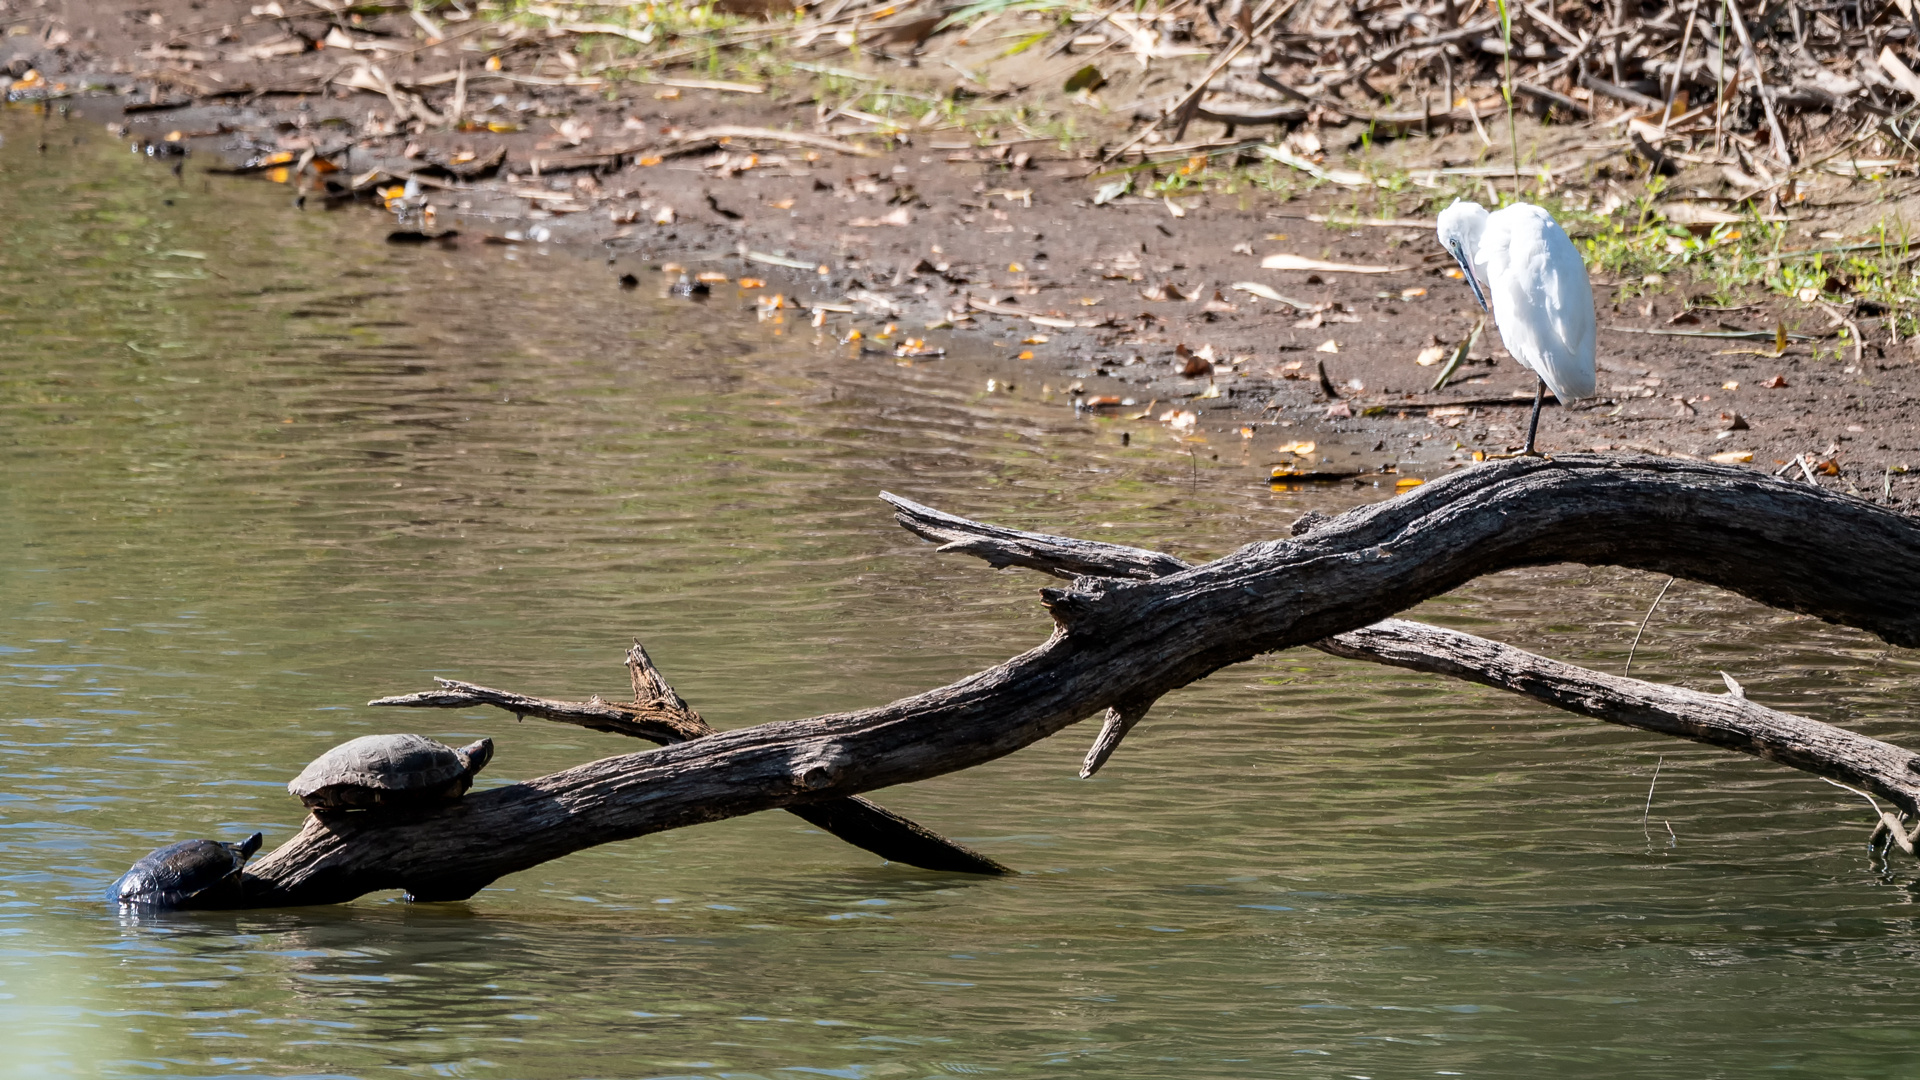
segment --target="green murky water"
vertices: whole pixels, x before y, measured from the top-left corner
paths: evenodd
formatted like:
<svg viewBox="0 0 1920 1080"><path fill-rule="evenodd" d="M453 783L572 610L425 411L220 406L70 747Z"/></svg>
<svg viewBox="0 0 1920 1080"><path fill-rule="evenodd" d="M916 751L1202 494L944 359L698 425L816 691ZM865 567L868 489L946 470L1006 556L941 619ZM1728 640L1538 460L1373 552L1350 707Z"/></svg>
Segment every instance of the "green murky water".
<svg viewBox="0 0 1920 1080"><path fill-rule="evenodd" d="M82 122L0 109L0 1076L945 1077L1905 1076L1920 1065L1920 915L1912 868L1879 873L1862 851L1867 812L1851 795L1782 769L1574 719L1472 687L1299 652L1236 668L1163 701L1096 782L1074 779L1088 726L997 763L877 797L1023 870L1017 879L975 880L883 865L784 814L762 815L597 849L503 880L464 905L411 905L385 894L340 907L125 920L99 900L107 883L145 850L187 836L287 838L301 816L281 785L326 746L392 729L499 745L482 783L501 783L633 748L623 739L486 713L392 714L360 703L446 674L556 697L620 693L624 644L640 635L686 697L724 727L873 704L953 679L1042 639L1035 577L940 557L895 527L873 494L887 488L994 521L1109 537L1202 557L1281 531L1298 512L1378 493L1268 494L1233 445L1215 462L1034 400L980 392L992 364L898 366L756 323L725 293L699 311L612 287L605 267L532 249L395 249L365 213L295 212L282 187L170 173ZM1681 583L1654 617L1635 670L1705 688L1727 668L1759 699L1912 743L1913 655ZM1615 671L1658 578L1568 567L1490 579L1422 614Z"/></svg>

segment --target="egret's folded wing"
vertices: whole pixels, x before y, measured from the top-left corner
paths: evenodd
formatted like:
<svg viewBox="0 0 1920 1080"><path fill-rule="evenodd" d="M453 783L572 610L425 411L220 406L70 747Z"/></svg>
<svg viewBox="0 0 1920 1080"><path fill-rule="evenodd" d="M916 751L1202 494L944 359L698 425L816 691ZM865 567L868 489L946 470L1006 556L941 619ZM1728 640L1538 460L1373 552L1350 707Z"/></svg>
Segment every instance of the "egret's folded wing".
<svg viewBox="0 0 1920 1080"><path fill-rule="evenodd" d="M1548 325L1552 327L1558 344L1553 350L1555 374L1547 379L1562 402L1591 396L1596 390L1594 369L1596 318L1590 281L1583 261L1573 243L1559 225L1549 220L1544 238L1547 271L1542 277L1542 297Z"/></svg>
<svg viewBox="0 0 1920 1080"><path fill-rule="evenodd" d="M1502 271L1495 271L1496 317L1507 348L1522 363L1539 375L1562 403L1591 395L1595 390L1592 359L1594 316L1590 287L1582 260L1563 231L1544 212L1523 217L1515 216L1505 222L1505 257Z"/></svg>
<svg viewBox="0 0 1920 1080"><path fill-rule="evenodd" d="M1546 321L1538 276L1544 268L1544 251L1528 243L1522 234L1528 230L1511 228L1512 218L1503 220L1497 214L1488 233L1490 279L1489 298L1503 342L1516 360L1552 385L1546 353L1557 342Z"/></svg>

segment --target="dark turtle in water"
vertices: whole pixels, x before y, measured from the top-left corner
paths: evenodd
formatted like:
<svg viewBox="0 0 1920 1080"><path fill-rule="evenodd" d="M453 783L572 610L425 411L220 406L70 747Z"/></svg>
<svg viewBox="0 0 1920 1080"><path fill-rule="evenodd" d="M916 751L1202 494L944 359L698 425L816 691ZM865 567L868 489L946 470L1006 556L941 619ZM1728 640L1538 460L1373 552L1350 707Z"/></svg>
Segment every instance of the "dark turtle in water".
<svg viewBox="0 0 1920 1080"><path fill-rule="evenodd" d="M333 748L311 763L288 786L289 791L315 812L381 808L392 809L422 806L458 798L471 787L474 775L489 762L493 752L491 739L482 739L457 750L417 734L363 736Z"/></svg>
<svg viewBox="0 0 1920 1080"><path fill-rule="evenodd" d="M182 841L156 850L139 860L111 886L107 898L122 905L158 909L168 909L193 906L189 903L235 881L249 858L260 848L264 837L257 832L238 844L202 839Z"/></svg>

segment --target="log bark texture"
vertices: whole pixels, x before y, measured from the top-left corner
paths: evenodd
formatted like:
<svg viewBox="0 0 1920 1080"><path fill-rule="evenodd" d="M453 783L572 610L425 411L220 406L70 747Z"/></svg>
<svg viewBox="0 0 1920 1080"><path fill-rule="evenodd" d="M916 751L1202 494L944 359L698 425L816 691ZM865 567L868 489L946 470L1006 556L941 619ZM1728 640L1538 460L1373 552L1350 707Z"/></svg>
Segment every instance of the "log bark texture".
<svg viewBox="0 0 1920 1080"><path fill-rule="evenodd" d="M1358 629L1489 572L1559 562L1617 565L1670 574L1727 589L1773 606L1857 627L1904 647L1920 643L1920 526L1899 514L1858 499L1733 468L1675 460L1574 455L1547 460L1519 459L1463 469L1391 500L1341 514L1301 537L1254 543L1215 561L1144 580L1085 577L1041 595L1058 626L1045 644L955 683L878 707L726 732L642 753L610 758L476 795L406 820L309 819L296 836L247 868L236 903L252 906L338 902L378 889L402 888L419 897L464 897L496 878L590 846L767 809L807 805L964 769L1004 756L1109 707L1123 716L1228 664ZM1007 565L1040 564L1021 536L997 536Z"/></svg>

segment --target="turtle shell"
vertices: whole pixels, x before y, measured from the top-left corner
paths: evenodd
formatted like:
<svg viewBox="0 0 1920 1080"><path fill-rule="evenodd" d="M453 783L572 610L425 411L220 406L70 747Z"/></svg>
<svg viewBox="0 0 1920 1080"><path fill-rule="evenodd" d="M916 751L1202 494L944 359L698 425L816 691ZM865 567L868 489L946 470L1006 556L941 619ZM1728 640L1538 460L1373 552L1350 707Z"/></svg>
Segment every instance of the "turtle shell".
<svg viewBox="0 0 1920 1080"><path fill-rule="evenodd" d="M457 798L470 788L473 776L492 758L492 741L485 738L458 750L415 734L363 736L331 749L306 767L287 788L308 807L320 810L339 810L420 806Z"/></svg>
<svg viewBox="0 0 1920 1080"><path fill-rule="evenodd" d="M264 836L256 832L238 844L202 839L187 840L157 849L139 860L109 888L108 899L123 905L159 909L186 907L191 900L235 879L251 855L259 849Z"/></svg>

